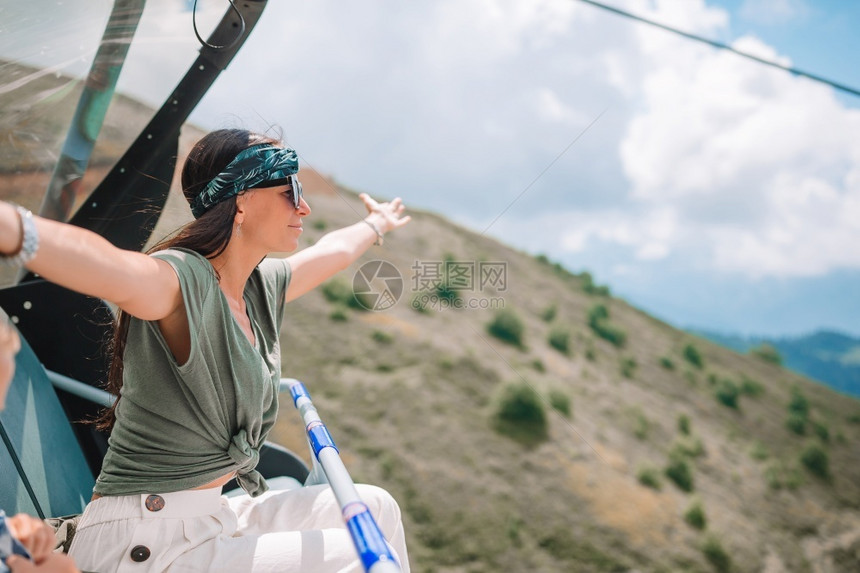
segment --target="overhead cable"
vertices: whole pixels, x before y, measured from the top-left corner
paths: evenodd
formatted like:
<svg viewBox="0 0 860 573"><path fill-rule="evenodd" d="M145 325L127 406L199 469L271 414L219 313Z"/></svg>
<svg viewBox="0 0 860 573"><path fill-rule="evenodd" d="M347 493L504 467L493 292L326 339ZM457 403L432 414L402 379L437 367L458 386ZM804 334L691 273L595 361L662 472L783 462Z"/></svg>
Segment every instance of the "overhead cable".
<svg viewBox="0 0 860 573"><path fill-rule="evenodd" d="M786 71L795 75L805 77L817 82L822 83L849 94L860 97L860 90L799 69L768 60L759 57L736 49L726 44L683 31L605 4L592 0L579 0L579 1L610 12L653 26L698 42L704 43L713 47L731 52L759 63Z"/></svg>

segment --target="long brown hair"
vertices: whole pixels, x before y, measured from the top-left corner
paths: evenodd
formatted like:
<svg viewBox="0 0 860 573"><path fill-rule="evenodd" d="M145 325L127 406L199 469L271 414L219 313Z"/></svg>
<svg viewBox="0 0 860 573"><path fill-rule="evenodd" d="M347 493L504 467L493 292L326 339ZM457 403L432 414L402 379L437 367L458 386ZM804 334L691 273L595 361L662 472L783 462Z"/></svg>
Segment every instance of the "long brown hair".
<svg viewBox="0 0 860 573"><path fill-rule="evenodd" d="M262 143L281 144L278 140L241 129L223 129L209 133L196 143L188 154L182 169L181 182L184 196L190 204L206 184L222 172L237 154L248 147ZM185 248L196 252L209 259L216 257L225 250L232 236L236 209L236 198L232 197L215 205L197 219L185 225L153 246L147 253L151 253L170 248ZM96 429L108 431L113 427L116 419L115 413L122 389L124 365L123 358L131 316L118 309L112 337L108 345L111 359L107 375L106 390L118 397L112 406L104 410L95 421Z"/></svg>

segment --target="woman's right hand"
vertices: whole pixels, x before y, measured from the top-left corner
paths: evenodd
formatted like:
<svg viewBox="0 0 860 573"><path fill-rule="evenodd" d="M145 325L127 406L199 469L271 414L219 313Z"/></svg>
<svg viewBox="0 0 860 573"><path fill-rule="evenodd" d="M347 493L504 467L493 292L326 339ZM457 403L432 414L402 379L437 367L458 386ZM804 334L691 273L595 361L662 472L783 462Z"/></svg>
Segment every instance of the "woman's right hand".
<svg viewBox="0 0 860 573"><path fill-rule="evenodd" d="M13 517L6 517L6 523L12 536L20 542L28 551L37 564L44 560L51 555L56 543L55 532L45 521L23 513L19 513Z"/></svg>
<svg viewBox="0 0 860 573"><path fill-rule="evenodd" d="M78 571L72 559L65 554L53 552L56 542L55 532L45 521L26 514L18 514L6 519L10 532L30 553L33 561L17 555L10 556L6 562L12 573L44 572L69 573L74 573Z"/></svg>

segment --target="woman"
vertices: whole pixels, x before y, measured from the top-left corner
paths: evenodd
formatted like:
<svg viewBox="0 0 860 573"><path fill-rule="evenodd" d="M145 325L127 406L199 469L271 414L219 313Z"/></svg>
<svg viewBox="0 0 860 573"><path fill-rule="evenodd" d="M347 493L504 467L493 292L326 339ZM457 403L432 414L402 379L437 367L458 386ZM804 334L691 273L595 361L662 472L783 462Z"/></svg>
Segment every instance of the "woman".
<svg viewBox="0 0 860 573"><path fill-rule="evenodd" d="M121 396L101 422L112 429L109 446L91 501L80 521L70 552L81 569L96 571L360 571L360 565L329 487L321 486L272 493L255 469L262 443L275 420L280 363L279 333L284 304L306 293L355 260L386 233L409 222L400 199L381 204L362 194L369 216L353 225L327 234L314 245L285 259L264 259L268 253L294 251L310 208L302 197L295 151L281 147L277 141L242 130L219 130L206 136L192 148L182 170L182 188L196 219L147 254L119 250L94 233L32 216L7 204L0 205L0 253L12 253L32 271L68 288L113 302L120 308L108 388ZM370 485L358 488L406 572L408 564L399 508L387 493ZM220 496L221 486L235 476L248 495L228 500Z"/></svg>

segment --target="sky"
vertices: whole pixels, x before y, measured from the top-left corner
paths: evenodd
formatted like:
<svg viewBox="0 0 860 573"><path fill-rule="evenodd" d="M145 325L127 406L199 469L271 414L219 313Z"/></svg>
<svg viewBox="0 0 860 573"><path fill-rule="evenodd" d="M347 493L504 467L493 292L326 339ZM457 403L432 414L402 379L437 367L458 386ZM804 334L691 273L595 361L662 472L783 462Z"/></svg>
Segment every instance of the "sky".
<svg viewBox="0 0 860 573"><path fill-rule="evenodd" d="M240 127L263 130L275 124L306 166L331 175L340 183L382 197L402 196L407 205L434 211L525 252L545 255L575 272L587 270L628 302L679 327L763 336L794 336L828 328L860 336L860 98L612 14L576 0L475 0L315 2L272 1L241 52L201 103L191 120L205 128ZM859 88L860 2L826 0L604 0L612 6ZM119 88L153 104L164 99L196 54L188 0L149 0ZM221 17L227 2L199 0L198 25L204 34Z"/></svg>

